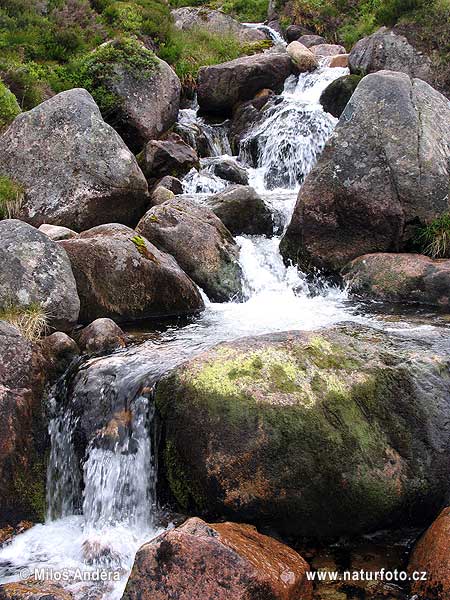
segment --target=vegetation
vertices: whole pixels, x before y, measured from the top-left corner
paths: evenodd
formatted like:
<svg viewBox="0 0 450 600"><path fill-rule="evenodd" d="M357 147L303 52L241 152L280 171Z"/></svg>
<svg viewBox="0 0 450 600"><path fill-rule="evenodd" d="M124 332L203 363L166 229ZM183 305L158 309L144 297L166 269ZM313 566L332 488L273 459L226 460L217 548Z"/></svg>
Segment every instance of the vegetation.
<svg viewBox="0 0 450 600"><path fill-rule="evenodd" d="M216 9L219 9L226 13L243 22L262 22L266 20L268 8L268 0L171 0L172 6L177 8L184 6L205 6Z"/></svg>
<svg viewBox="0 0 450 600"><path fill-rule="evenodd" d="M14 94L5 86L0 79L0 132L11 123L16 116L21 112L20 107Z"/></svg>
<svg viewBox="0 0 450 600"><path fill-rule="evenodd" d="M48 326L48 316L44 308L39 303L33 303L25 307L11 303L0 309L0 319L9 323L15 327L20 331L21 335L33 342L37 341L46 331Z"/></svg>
<svg viewBox="0 0 450 600"><path fill-rule="evenodd" d="M24 196L24 188L18 183L6 176L0 176L0 219L8 218L8 219L17 217L23 202Z"/></svg>
<svg viewBox="0 0 450 600"><path fill-rule="evenodd" d="M435 259L442 258L450 258L450 213L445 213L420 230L418 237L418 240L421 251L425 254Z"/></svg>

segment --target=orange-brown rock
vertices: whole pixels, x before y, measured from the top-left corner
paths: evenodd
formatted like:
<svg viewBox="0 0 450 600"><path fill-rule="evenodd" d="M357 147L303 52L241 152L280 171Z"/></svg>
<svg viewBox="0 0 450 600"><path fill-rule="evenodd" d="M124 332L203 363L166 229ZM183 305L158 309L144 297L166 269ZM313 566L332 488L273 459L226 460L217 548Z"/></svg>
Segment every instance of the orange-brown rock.
<svg viewBox="0 0 450 600"><path fill-rule="evenodd" d="M73 600L72 594L66 590L64 590L60 584L48 582L37 582L31 579L23 582L11 583L0 586L0 600Z"/></svg>
<svg viewBox="0 0 450 600"><path fill-rule="evenodd" d="M427 581L417 581L412 584L412 592L418 595L422 600L450 600L450 507L446 507L422 537L414 549L409 564L409 572L427 572Z"/></svg>
<svg viewBox="0 0 450 600"><path fill-rule="evenodd" d="M331 58L328 65L330 67L340 67L344 68L348 67L348 54L339 54L332 57Z"/></svg>
<svg viewBox="0 0 450 600"><path fill-rule="evenodd" d="M137 554L132 572L122 600L167 600L172 597L181 600L191 600L195 598L205 600L312 600L312 584L305 578L309 565L297 552L270 537L261 534L252 526L233 523L208 524L197 518L191 518L180 528L167 532L141 547Z"/></svg>

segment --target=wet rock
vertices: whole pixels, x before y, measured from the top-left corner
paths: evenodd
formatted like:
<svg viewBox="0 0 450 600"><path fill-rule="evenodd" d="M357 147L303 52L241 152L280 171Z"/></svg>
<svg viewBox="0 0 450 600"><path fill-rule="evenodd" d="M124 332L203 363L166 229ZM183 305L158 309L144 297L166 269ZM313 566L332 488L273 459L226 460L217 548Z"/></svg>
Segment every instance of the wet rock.
<svg viewBox="0 0 450 600"><path fill-rule="evenodd" d="M344 268L343 275L351 293L360 296L378 299L382 301L431 305L437 306L446 310L450 311L450 259L436 260L417 254L390 254L381 253L365 255L354 260Z"/></svg>
<svg viewBox="0 0 450 600"><path fill-rule="evenodd" d="M420 580L412 583L412 592L418 600L450 600L450 508L443 509L437 518L421 538L413 550L408 569L411 576L415 571L420 573ZM422 574L426 574L423 581Z"/></svg>
<svg viewBox="0 0 450 600"><path fill-rule="evenodd" d="M297 38L299 42L308 48L319 45L326 44L326 40L321 36L313 34L304 34Z"/></svg>
<svg viewBox="0 0 450 600"><path fill-rule="evenodd" d="M232 158L221 158L214 161L212 165L212 172L219 177L228 181L238 184L246 186L248 185L248 174L245 168L241 166Z"/></svg>
<svg viewBox="0 0 450 600"><path fill-rule="evenodd" d="M88 92L83 89L74 89L61 93L44 102L32 110L19 115L0 139L0 171L22 184L25 189L25 199L17 217L36 226L46 223L81 230L110 221L135 224L143 212L148 201L147 184L135 158L115 131L103 121L99 109Z"/></svg>
<svg viewBox="0 0 450 600"><path fill-rule="evenodd" d="M80 322L87 323L101 317L109 317L118 322L131 321L148 318L191 314L203 308L203 302L194 284L186 275L171 256L163 253L131 229L122 225L110 224L97 227L81 233L78 238L59 242L65 249L71 262L81 302Z"/></svg>
<svg viewBox="0 0 450 600"><path fill-rule="evenodd" d="M0 237L2 241L0 248L0 308L29 307L38 304L48 317L48 324L56 329L69 330L77 323L80 306L76 285L70 262L64 249L46 235L28 224L18 220L2 220L0 224Z"/></svg>
<svg viewBox="0 0 450 600"><path fill-rule="evenodd" d="M227 188L224 191L207 198L207 205L229 230L234 235L248 234L253 235L265 235L270 236L273 232L273 224L271 212L262 199L251 186L234 185Z"/></svg>
<svg viewBox="0 0 450 600"><path fill-rule="evenodd" d="M438 509L447 493L450 468L450 425L446 416L450 407L450 381L446 374L450 364L450 338L446 332L420 339L384 333L379 330L352 325L344 325L316 332L292 332L268 335L219 345L178 368L159 382L155 399L165 426L161 457L164 463L170 488L182 509L205 511L255 523L263 523L289 535L326 539L380 529L390 523L421 522Z"/></svg>
<svg viewBox="0 0 450 600"><path fill-rule="evenodd" d="M337 67L342 68L346 68L348 67L348 63L349 55L347 54L339 54L335 56L332 56L328 64L329 67L333 68Z"/></svg>
<svg viewBox="0 0 450 600"><path fill-rule="evenodd" d="M79 344L82 350L88 353L94 353L110 351L126 345L126 335L118 325L112 320L108 318L98 318L82 330L79 337Z"/></svg>
<svg viewBox="0 0 450 600"><path fill-rule="evenodd" d="M204 29L214 34L225 35L223 34L233 35L243 42L253 42L268 39L265 33L257 29L247 27L223 12L203 7L184 7L173 10L172 14L174 21L174 26L178 29L185 30L198 29L196 28Z"/></svg>
<svg viewBox="0 0 450 600"><path fill-rule="evenodd" d="M0 320L0 479L2 483L2 492L0 496L0 524L5 523L15 524L22 519L42 520L45 507L45 454L48 449L47 443L46 424L44 420L42 399L44 390L46 365L44 357L37 346L20 335L17 329Z"/></svg>
<svg viewBox="0 0 450 600"><path fill-rule="evenodd" d="M449 164L450 152L446 140L450 139L450 107L447 99L420 79L410 79L406 74L390 71L379 71L363 78L348 103L332 136L301 189L291 222L281 243L281 250L285 258L290 258L308 269L313 266L336 272L351 260L364 254L378 252L401 252L409 249L417 236L417 228L427 224L448 211Z"/></svg>
<svg viewBox="0 0 450 600"><path fill-rule="evenodd" d="M197 154L194 149L187 145L179 135L172 133L162 140L153 140L148 142L139 158L141 167L148 180L159 178L168 175L172 175L181 177L188 173L191 169L199 165L199 160Z"/></svg>
<svg viewBox="0 0 450 600"><path fill-rule="evenodd" d="M300 72L310 71L316 69L319 63L315 55L304 45L297 41L292 41L287 47L287 52L296 66Z"/></svg>
<svg viewBox="0 0 450 600"><path fill-rule="evenodd" d="M154 206L162 204L167 201L175 198L175 194L168 189L160 185L158 185L152 193L151 198L151 206Z"/></svg>
<svg viewBox="0 0 450 600"><path fill-rule="evenodd" d="M4 543L8 543L15 536L20 534L33 527L33 523L30 521L21 521L15 526L7 525L0 530L0 549Z"/></svg>
<svg viewBox="0 0 450 600"><path fill-rule="evenodd" d="M0 585L0 600L74 600L74 596L69 591L65 590L61 584L47 581L43 582L37 581L33 578L22 582L12 583Z"/></svg>
<svg viewBox="0 0 450 600"><path fill-rule="evenodd" d="M95 60L96 55L102 55L109 46L116 49L121 60L105 65L104 70L111 69L111 77L103 77L103 86L118 100L112 112L111 122L120 134L129 148L135 152L139 152L148 140L156 139L169 130L176 121L180 106L181 84L179 78L170 66L138 42L125 42L114 40L103 45L93 54L91 60Z"/></svg>
<svg viewBox="0 0 450 600"><path fill-rule="evenodd" d="M165 533L141 547L137 554L132 572L123 596L124 600L164 600L175 597L181 600L189 600L195 596L206 599L225 600L244 600L248 598L266 600L312 600L312 586L305 576L309 566L304 559L292 549L268 536L259 534L255 528L248 525L227 522L214 524L209 524L197 518L191 518L181 527Z"/></svg>
<svg viewBox="0 0 450 600"><path fill-rule="evenodd" d="M288 42L296 41L303 37L304 38L308 38L310 37L317 38L321 41L315 41L316 44L324 42L325 44L325 40L319 36L311 35L311 32L306 28L302 26L293 24L287 27L286 32L286 38Z"/></svg>
<svg viewBox="0 0 450 600"><path fill-rule="evenodd" d="M38 229L47 236L51 239L55 241L74 238L78 236L78 233L66 227L57 226L53 225L46 224L42 224Z"/></svg>
<svg viewBox="0 0 450 600"><path fill-rule="evenodd" d="M183 193L183 184L178 178L168 175L162 178L162 179L158 181L157 186L161 186L171 191L176 195Z"/></svg>
<svg viewBox="0 0 450 600"><path fill-rule="evenodd" d="M259 90L269 88L275 91L281 91L285 80L292 72L293 66L288 53L274 52L242 57L226 63L201 68L198 75L198 101L201 109L209 113L229 114L238 102L252 99Z"/></svg>
<svg viewBox="0 0 450 600"><path fill-rule="evenodd" d="M337 55L346 54L346 50L343 46L339 45L332 44L328 44L324 43L326 44L321 44L310 46L310 51L317 57L333 57Z"/></svg>
<svg viewBox="0 0 450 600"><path fill-rule="evenodd" d="M222 302L241 296L241 270L238 263L239 249L231 234L210 209L180 196L161 205L154 207L146 213L137 226L136 231L149 240L162 251L171 254L182 268L205 292L212 301Z"/></svg>
<svg viewBox="0 0 450 600"><path fill-rule="evenodd" d="M353 48L349 56L349 65L352 73L364 75L382 70L399 71L416 78L431 81L431 60L410 45L406 38L383 26L375 33L358 41Z"/></svg>
<svg viewBox="0 0 450 600"><path fill-rule="evenodd" d="M335 80L328 85L322 93L320 97L320 101L325 111L331 113L335 118L340 118L346 106L358 85L361 80L361 77L357 75L346 75Z"/></svg>
<svg viewBox="0 0 450 600"><path fill-rule="evenodd" d="M43 351L54 374L61 374L67 369L70 364L80 353L80 349L74 340L66 334L62 332L56 332L46 337L42 342Z"/></svg>

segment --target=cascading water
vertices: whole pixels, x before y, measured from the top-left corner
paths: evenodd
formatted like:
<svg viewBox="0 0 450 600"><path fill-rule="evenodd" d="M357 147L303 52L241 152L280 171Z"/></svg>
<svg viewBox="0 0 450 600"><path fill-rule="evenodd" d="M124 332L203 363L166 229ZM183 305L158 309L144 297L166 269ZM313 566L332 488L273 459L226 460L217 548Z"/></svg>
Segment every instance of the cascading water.
<svg viewBox="0 0 450 600"><path fill-rule="evenodd" d="M62 394L56 394L49 404L53 417L50 423L51 448L48 483L48 517L45 525L37 525L0 550L0 582L16 581L37 568L51 569L52 573L71 570L72 575L64 584L79 600L94 597L109 600L120 600L138 546L158 533L156 521L156 468L152 443L154 420L152 388L163 373L216 343L245 336L296 329L312 329L346 320L358 320L343 291L326 285L318 295L295 267L285 267L279 252L279 237L242 236L238 238L247 301L218 304L207 302L204 313L184 327L170 327L161 332L153 332L151 339L108 356L90 359L79 365L69 386L66 379ZM300 184L313 165L335 124L335 119L323 112L318 100L321 90L332 80L342 75L344 70L322 67L315 72L288 80L283 94L268 105L259 124L245 136L238 161L246 167L252 184L261 194L275 216L275 229L279 231L288 223ZM215 157L232 154L226 136L227 125L209 125L197 117L194 110L183 110L177 127L197 144L199 139L206 140L207 155ZM210 164L206 160L201 173L190 173L184 180L185 191L198 196L225 188L229 183L209 171ZM100 582L79 580L73 572L95 574L100 567L118 578Z"/></svg>

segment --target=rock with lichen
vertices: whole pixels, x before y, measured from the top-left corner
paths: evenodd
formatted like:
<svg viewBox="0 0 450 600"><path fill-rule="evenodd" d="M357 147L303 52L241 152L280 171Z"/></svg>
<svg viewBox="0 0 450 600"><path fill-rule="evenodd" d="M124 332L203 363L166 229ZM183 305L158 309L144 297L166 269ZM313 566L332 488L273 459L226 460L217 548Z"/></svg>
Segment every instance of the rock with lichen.
<svg viewBox="0 0 450 600"><path fill-rule="evenodd" d="M161 459L172 494L183 509L214 514L226 514L230 518L269 525L291 536L309 536L322 539L371 531L392 523L420 522L439 508L447 492L450 472L450 426L446 417L450 408L450 381L446 375L450 365L449 336L419 341L392 336L374 329L353 325L344 325L315 332L291 332L246 339L217 346L175 370L158 383L156 402L164 424Z"/></svg>

